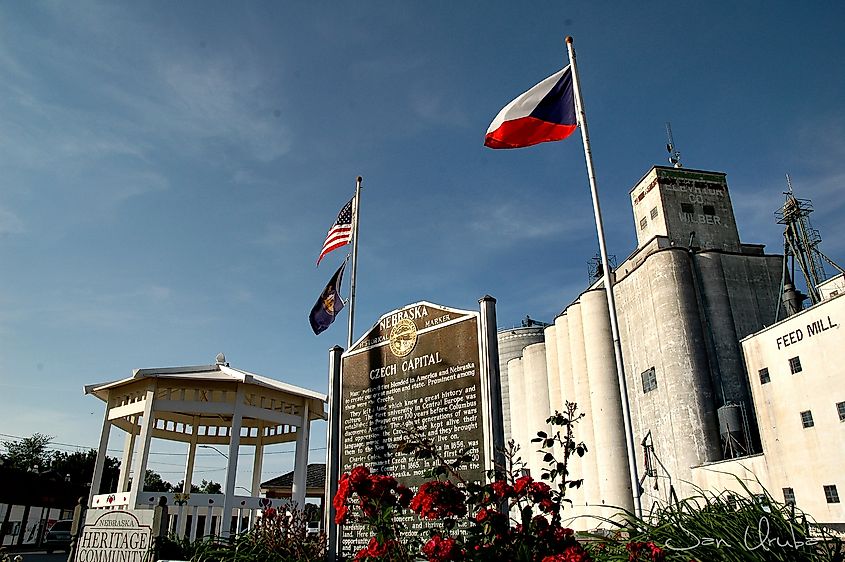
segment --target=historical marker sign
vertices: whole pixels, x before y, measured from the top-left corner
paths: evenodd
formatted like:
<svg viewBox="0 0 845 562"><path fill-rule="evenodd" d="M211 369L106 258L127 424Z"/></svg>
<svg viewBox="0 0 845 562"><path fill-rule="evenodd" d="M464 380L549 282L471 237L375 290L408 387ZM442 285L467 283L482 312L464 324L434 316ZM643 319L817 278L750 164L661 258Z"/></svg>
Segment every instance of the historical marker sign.
<svg viewBox="0 0 845 562"><path fill-rule="evenodd" d="M91 510L87 511L85 524L77 543L75 562L145 562L151 559L152 535L152 520L155 510L122 511L113 511Z"/></svg>
<svg viewBox="0 0 845 562"><path fill-rule="evenodd" d="M483 481L489 455L485 438L485 417L482 397L487 389L482 383L482 356L479 344L479 313L449 308L422 302L384 315L342 358L340 472L347 472L359 465L394 476L403 484L412 487L422 484L424 471L432 466L430 461L421 461L402 453L396 453L397 443L410 437L409 430L417 430L432 440L448 460L468 448L472 461L462 467L461 476L467 481ZM350 524L344 527L343 551L351 553L367 539L356 525Z"/></svg>

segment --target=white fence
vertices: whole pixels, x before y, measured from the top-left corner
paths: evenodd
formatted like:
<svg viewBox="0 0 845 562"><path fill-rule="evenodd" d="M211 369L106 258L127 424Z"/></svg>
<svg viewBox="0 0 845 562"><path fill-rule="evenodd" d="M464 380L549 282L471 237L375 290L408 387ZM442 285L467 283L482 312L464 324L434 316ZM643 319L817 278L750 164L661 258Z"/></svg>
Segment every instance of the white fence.
<svg viewBox="0 0 845 562"><path fill-rule="evenodd" d="M171 532L191 540L222 534L223 525L226 520L223 516L223 505L225 496L221 494L190 494L155 492L144 492L139 495L137 509L154 508L162 496L166 498L170 520L168 527ZM234 496L232 503L233 507L228 519L230 533L234 534L248 530L257 520L264 509L271 507L278 509L289 505L290 499L275 499L246 496ZM94 496L92 503L92 510L128 510L130 493L122 493L102 494Z"/></svg>

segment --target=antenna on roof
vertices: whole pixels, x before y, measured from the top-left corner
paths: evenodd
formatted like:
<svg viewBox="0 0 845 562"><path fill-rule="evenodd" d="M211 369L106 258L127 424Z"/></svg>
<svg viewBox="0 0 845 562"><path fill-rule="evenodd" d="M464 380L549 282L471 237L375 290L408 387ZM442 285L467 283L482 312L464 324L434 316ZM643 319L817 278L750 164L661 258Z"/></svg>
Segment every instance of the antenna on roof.
<svg viewBox="0 0 845 562"><path fill-rule="evenodd" d="M667 142L667 150L670 155L668 159L674 168L682 168L681 159L681 153L676 148L674 141L670 122L666 122Z"/></svg>
<svg viewBox="0 0 845 562"><path fill-rule="evenodd" d="M808 217L813 210L812 202L808 199L799 199L795 197L791 177L787 174L787 191L783 192L785 199L783 206L775 212L778 223L784 225L784 277L786 277L786 260L790 258L792 262L791 279L794 284L796 264L803 274L811 304L817 304L821 299L821 295L818 290L818 285L828 278L824 266L825 262L841 272L845 271L824 254L818 247L821 241L819 231L813 228Z"/></svg>

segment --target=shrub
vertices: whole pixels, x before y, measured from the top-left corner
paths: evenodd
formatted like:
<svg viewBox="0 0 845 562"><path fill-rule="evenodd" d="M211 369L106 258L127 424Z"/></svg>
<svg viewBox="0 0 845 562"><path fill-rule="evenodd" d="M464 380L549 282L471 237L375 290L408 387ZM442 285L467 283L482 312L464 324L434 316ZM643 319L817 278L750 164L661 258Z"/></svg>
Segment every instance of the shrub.
<svg viewBox="0 0 845 562"><path fill-rule="evenodd" d="M430 562L467 561L584 562L591 561L664 562L672 561L695 562L745 561L844 562L842 541L822 531L814 531L807 517L793 507L777 503L768 493L755 495L745 486L743 495L699 491L699 495L665 506L657 506L643 518L620 508L616 516L603 520L611 530L604 534L577 534L561 525L562 513L569 501L567 492L582 485L582 480L569 480L570 461L587 453L587 445L574 439L574 426L583 418L575 404L567 402L565 413L557 412L546 421L557 429L551 436L539 431L533 442L540 444L546 465L540 482L521 474L524 466L512 441L506 453L506 465L488 473L490 483L483 485L464 482L457 469L467 458L464 450L454 462L447 462L426 437L415 433L412 440L402 443L399 450L422 459L436 459L435 467L427 474L432 480L420 486L415 495L388 475L372 474L365 466L342 476L334 503L339 525L356 518L372 532L368 542L356 555L354 560L411 561L421 556ZM437 526L415 536L394 519L406 509ZM553 451L561 451L564 458L557 459Z"/></svg>

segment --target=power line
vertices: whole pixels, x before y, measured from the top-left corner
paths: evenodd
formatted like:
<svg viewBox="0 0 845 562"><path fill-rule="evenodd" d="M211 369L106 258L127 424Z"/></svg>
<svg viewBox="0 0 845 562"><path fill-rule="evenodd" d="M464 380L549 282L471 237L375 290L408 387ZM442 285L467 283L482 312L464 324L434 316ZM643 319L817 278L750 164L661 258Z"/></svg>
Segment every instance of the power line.
<svg viewBox="0 0 845 562"><path fill-rule="evenodd" d="M84 445L72 444L50 441L45 449L53 451L64 452L56 446L69 447L76 449L95 450L97 448ZM151 451L147 454L153 455L172 456L185 456L185 453L171 452L163 452ZM295 450L284 450L280 451L267 451L262 454L266 455L295 454ZM11 438L17 441L28 439L25 437L2 433L0 433L0 437L4 437ZM309 452L316 451L324 451L327 447L318 447L314 448L309 448ZM122 449L108 448L108 452L123 453ZM217 456L210 453L198 453L194 456Z"/></svg>

